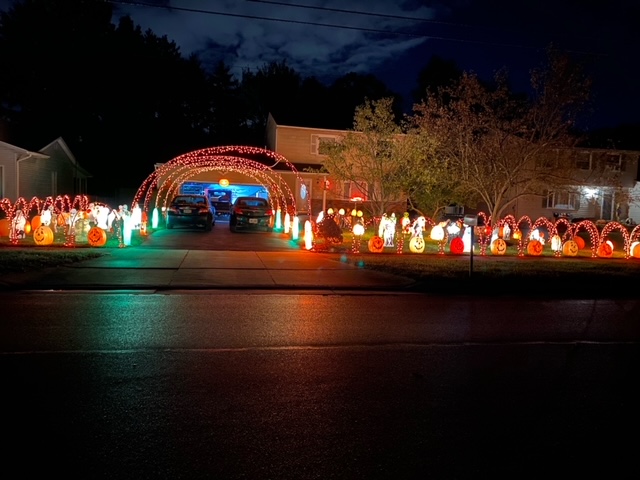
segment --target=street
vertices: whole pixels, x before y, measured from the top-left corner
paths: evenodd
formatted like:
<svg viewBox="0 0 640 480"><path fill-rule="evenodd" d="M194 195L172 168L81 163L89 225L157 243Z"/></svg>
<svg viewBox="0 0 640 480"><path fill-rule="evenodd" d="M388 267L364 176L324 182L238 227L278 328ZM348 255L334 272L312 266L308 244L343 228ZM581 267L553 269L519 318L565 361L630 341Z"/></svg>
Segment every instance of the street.
<svg viewBox="0 0 640 480"><path fill-rule="evenodd" d="M292 292L201 291L192 293L62 292L26 292L0 295L2 310L0 329L5 469L25 478L56 474L71 478L377 479L442 478L536 478L560 475L601 475L614 478L634 477L638 470L635 439L640 422L637 382L640 305L637 299L532 301L522 298L437 297L413 294L299 294Z"/></svg>

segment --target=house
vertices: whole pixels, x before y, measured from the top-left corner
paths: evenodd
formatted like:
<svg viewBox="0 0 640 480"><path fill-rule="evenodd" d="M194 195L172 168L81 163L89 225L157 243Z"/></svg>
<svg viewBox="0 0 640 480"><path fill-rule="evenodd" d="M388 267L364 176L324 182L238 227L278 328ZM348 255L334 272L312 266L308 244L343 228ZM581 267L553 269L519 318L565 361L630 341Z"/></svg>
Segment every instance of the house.
<svg viewBox="0 0 640 480"><path fill-rule="evenodd" d="M568 154L577 177L585 180L579 184L569 185L561 189L550 189L545 191L542 196L526 196L519 199L514 206L512 212L516 218L526 214L534 220L540 217L552 218L562 216L577 219L583 218L587 219L636 223L640 222L640 152L627 150L573 148Z"/></svg>
<svg viewBox="0 0 640 480"><path fill-rule="evenodd" d="M75 158L62 138L58 138L36 152L31 151L0 141L0 198L7 198L14 202L21 197L29 201L34 197L41 199L51 196L64 195L74 196L87 193L87 179L92 176L76 162Z"/></svg>

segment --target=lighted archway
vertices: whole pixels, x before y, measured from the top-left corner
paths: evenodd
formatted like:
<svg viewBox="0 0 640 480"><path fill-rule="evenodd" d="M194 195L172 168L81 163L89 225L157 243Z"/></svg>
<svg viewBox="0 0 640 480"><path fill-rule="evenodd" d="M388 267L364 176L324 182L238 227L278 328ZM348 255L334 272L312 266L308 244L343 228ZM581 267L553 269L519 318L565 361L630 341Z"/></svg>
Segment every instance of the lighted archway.
<svg viewBox="0 0 640 480"><path fill-rule="evenodd" d="M156 198L153 207L162 209L173 194L177 192L183 182L200 173L208 171L232 171L241 173L253 179L267 190L274 210L287 212L293 215L297 214L295 198L289 186L279 173L273 170L276 165L283 164L293 173L298 181L302 182L299 172L285 157L272 151L256 147L242 146L225 146L221 147L211 147L183 154L165 163L146 178L136 193L131 205L138 206L147 213L152 205L154 194ZM311 213L311 202L308 198L307 210Z"/></svg>

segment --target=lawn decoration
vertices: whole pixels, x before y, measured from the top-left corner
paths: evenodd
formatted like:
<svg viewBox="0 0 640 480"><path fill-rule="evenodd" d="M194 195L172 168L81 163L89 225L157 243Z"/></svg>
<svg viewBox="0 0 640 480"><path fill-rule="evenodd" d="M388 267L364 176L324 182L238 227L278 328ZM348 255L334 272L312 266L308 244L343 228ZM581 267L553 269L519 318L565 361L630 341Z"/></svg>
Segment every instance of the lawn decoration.
<svg viewBox="0 0 640 480"><path fill-rule="evenodd" d="M507 249L507 245L505 241L501 238L498 238L492 242L491 245L490 250L493 255L503 255L506 253Z"/></svg>
<svg viewBox="0 0 640 480"><path fill-rule="evenodd" d="M89 244L93 247L101 247L106 244L107 238L106 231L100 227L94 225L89 231L87 235L87 240L88 238Z"/></svg>
<svg viewBox="0 0 640 480"><path fill-rule="evenodd" d="M450 244L450 251L452 254L459 255L463 253L464 251L464 243L461 237L457 237L453 238Z"/></svg>
<svg viewBox="0 0 640 480"><path fill-rule="evenodd" d="M410 250L413 253L423 253L425 248L425 242L423 237L421 236L415 236L410 240L409 244Z"/></svg>
<svg viewBox="0 0 640 480"><path fill-rule="evenodd" d="M586 244L585 240L582 237L575 235L573 238L577 245L579 250L581 250L585 248Z"/></svg>
<svg viewBox="0 0 640 480"><path fill-rule="evenodd" d="M396 218L393 212L389 218L385 213L381 218L379 228L379 237L383 238L384 242L384 247L394 247L394 243L396 226Z"/></svg>
<svg viewBox="0 0 640 480"><path fill-rule="evenodd" d="M0 219L0 237L9 237L10 227L9 219L5 218L4 219Z"/></svg>
<svg viewBox="0 0 640 480"><path fill-rule="evenodd" d="M529 241L527 248L527 253L530 255L534 256L538 256L542 254L544 246L539 240L534 239Z"/></svg>
<svg viewBox="0 0 640 480"><path fill-rule="evenodd" d="M423 232L426 226L426 218L423 216L418 216L414 221L411 226L412 230L412 238L414 237L418 237L422 238L423 236Z"/></svg>
<svg viewBox="0 0 640 480"><path fill-rule="evenodd" d="M364 225L357 223L353 226L352 231L353 235L352 250L353 253L360 253L360 248L362 237L365 231Z"/></svg>
<svg viewBox="0 0 640 480"><path fill-rule="evenodd" d="M464 248L464 253L470 253L472 247L471 244L471 228L473 228L474 227L466 226L462 237Z"/></svg>
<svg viewBox="0 0 640 480"><path fill-rule="evenodd" d="M31 225L32 231L34 231L42 224L40 215L35 215L31 220Z"/></svg>
<svg viewBox="0 0 640 480"><path fill-rule="evenodd" d="M14 238L20 239L25 238L26 234L25 229L26 229L27 219L22 210L17 210L12 223L11 227L13 231Z"/></svg>
<svg viewBox="0 0 640 480"><path fill-rule="evenodd" d="M636 241L631 244L630 251L630 255L635 258L640 258L640 242Z"/></svg>
<svg viewBox="0 0 640 480"><path fill-rule="evenodd" d="M376 235L376 236L371 237L371 238L368 242L368 248L371 253L380 253L383 251L384 247L385 246L384 241L381 237Z"/></svg>
<svg viewBox="0 0 640 480"><path fill-rule="evenodd" d="M577 256L578 253L580 249L578 244L576 241L572 240L567 240L562 247L562 253L564 256L573 257Z"/></svg>
<svg viewBox="0 0 640 480"><path fill-rule="evenodd" d="M597 256L600 257L604 258L608 258L612 257L613 253L613 248L611 243L607 242L602 242L599 246L597 250Z"/></svg>
<svg viewBox="0 0 640 480"><path fill-rule="evenodd" d="M47 246L52 244L54 240L54 234L52 230L49 226L44 225L40 225L33 233L33 239L35 244L41 246Z"/></svg>

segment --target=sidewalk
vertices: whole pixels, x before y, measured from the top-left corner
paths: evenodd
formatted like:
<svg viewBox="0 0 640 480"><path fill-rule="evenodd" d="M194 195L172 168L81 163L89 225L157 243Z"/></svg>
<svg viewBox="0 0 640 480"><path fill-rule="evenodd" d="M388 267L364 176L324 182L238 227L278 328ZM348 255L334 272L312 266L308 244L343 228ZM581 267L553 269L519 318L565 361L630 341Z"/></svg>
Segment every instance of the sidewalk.
<svg viewBox="0 0 640 480"><path fill-rule="evenodd" d="M111 250L101 257L38 272L13 275L8 278L0 279L0 290L112 290L116 289L149 290L214 289L285 289L308 290L405 290L415 284L412 279L362 268L340 261L339 255L304 252L262 252L125 248Z"/></svg>

